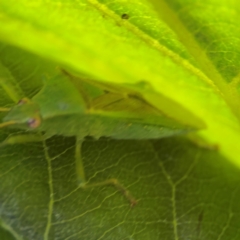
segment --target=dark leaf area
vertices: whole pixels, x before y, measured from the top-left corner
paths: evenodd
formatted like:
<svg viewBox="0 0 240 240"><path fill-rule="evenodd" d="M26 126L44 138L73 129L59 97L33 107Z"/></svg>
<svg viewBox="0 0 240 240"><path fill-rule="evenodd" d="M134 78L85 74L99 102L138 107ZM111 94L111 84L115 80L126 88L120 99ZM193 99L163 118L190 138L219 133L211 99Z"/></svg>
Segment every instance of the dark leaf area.
<svg viewBox="0 0 240 240"><path fill-rule="evenodd" d="M239 194L239 171L229 164L217 152L199 148L182 138L172 138L150 141L117 141L104 138L97 141L87 138L83 145L83 154L86 176L90 183L96 183L115 177L137 200L137 204L132 208L125 196L113 186L109 185L84 189L79 187L76 178L74 153L75 149L75 142L74 138L53 137L43 144L19 144L14 146L16 153L11 152L12 146L4 147L1 151L1 213L3 221L14 229L21 236L27 239L57 239L176 239L200 239L217 239L221 236L225 239L231 239L239 237L236 224L239 218L239 206L238 202Z"/></svg>

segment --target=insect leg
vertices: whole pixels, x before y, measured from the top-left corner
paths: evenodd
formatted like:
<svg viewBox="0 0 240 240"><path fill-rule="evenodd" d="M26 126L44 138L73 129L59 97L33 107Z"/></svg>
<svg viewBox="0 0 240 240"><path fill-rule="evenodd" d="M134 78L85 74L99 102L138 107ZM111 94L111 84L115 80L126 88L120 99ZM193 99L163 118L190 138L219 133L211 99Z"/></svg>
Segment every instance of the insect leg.
<svg viewBox="0 0 240 240"><path fill-rule="evenodd" d="M217 150L215 151L219 150L219 146L215 143L211 143L207 142L208 141L204 139L197 135L198 134L193 133L189 133L186 137L196 146L200 148L201 148L209 150Z"/></svg>
<svg viewBox="0 0 240 240"><path fill-rule="evenodd" d="M9 122L0 123L0 128L2 128L12 125L16 124L16 122L14 121L7 121ZM8 112L12 109L9 108L0 107L0 112Z"/></svg>
<svg viewBox="0 0 240 240"><path fill-rule="evenodd" d="M87 188L97 187L106 185L110 185L114 186L117 190L123 194L129 202L131 207L134 207L137 203L137 201L132 195L117 179L113 178L97 183L87 184L82 186L82 188L86 189Z"/></svg>
<svg viewBox="0 0 240 240"><path fill-rule="evenodd" d="M84 186L82 185L86 184L85 174L84 169L83 160L81 154L81 150L83 141L84 140L77 137L76 142L75 156L76 168L77 177L79 182L80 186Z"/></svg>
<svg viewBox="0 0 240 240"><path fill-rule="evenodd" d="M19 144L21 144L31 142L41 142L43 140L42 136L41 136L37 134L17 134L19 135L14 135L6 138L3 142L0 143L0 147L8 145Z"/></svg>
<svg viewBox="0 0 240 240"><path fill-rule="evenodd" d="M6 108L0 107L0 112L8 112L12 109L9 108Z"/></svg>
<svg viewBox="0 0 240 240"><path fill-rule="evenodd" d="M2 128L12 125L16 124L16 121L7 121L9 122L0 123L0 128Z"/></svg>
<svg viewBox="0 0 240 240"><path fill-rule="evenodd" d="M76 169L78 180L80 183L80 187L84 189L102 186L109 185L110 185L114 186L117 190L123 194L130 203L131 207L135 206L137 203L137 201L132 195L118 180L114 178L108 179L104 181L95 183L90 183L86 182L85 174L84 169L83 160L81 156L81 149L83 141L83 139L81 138L77 138L76 143L75 157L76 165Z"/></svg>

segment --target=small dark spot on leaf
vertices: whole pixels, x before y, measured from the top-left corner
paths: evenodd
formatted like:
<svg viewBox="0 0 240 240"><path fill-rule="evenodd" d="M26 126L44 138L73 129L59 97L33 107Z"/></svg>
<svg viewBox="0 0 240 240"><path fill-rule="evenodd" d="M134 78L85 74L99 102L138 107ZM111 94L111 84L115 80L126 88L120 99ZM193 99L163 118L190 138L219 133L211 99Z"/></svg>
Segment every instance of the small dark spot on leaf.
<svg viewBox="0 0 240 240"><path fill-rule="evenodd" d="M124 19L129 19L129 15L125 13L121 15L121 18Z"/></svg>

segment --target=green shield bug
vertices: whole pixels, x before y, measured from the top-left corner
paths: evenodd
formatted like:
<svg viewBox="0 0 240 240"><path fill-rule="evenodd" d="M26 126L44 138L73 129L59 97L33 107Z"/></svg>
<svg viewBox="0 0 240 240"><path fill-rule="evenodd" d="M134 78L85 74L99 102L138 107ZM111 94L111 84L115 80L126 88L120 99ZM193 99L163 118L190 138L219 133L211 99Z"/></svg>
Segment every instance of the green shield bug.
<svg viewBox="0 0 240 240"><path fill-rule="evenodd" d="M115 139L150 139L161 138L189 132L191 128L183 126L165 117L161 112L146 101L136 92L126 89L104 84L87 79L80 79L70 74L63 70L61 74L46 80L43 87L32 99L24 98L19 101L18 104L9 109L0 107L0 111L7 112L0 127L12 127L34 132L42 132L45 140L55 135L72 136L76 137L76 170L79 183L82 188L94 187L109 184L114 185L128 200L133 207L137 202L133 196L120 183L117 179L108 179L105 181L97 183L87 183L84 172L84 168L81 156L81 146L86 136L91 136L96 139L98 139L103 136ZM13 136L6 140L4 144L12 144L24 141L37 141L37 137Z"/></svg>

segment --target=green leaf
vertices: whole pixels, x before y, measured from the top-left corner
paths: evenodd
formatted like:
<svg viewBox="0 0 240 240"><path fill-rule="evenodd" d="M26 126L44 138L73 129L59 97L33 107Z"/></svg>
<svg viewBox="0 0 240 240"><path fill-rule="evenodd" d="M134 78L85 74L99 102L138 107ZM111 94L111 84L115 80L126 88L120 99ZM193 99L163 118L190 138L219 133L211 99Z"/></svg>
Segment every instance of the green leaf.
<svg viewBox="0 0 240 240"><path fill-rule="evenodd" d="M98 182L110 178L117 178L131 193L138 200L138 204L131 208L125 197L113 187L107 186L93 188L84 190L78 187L75 172L74 145L76 140L69 138L55 137L43 144L33 143L14 145L15 154L11 154L13 146L9 146L2 149L1 166L1 215L5 222L13 227L19 235L28 239L56 239L161 239L185 239L181 236L187 236L191 239L215 239L220 236L224 239L237 239L239 235L234 223L239 221L238 207L239 191L238 185L239 179L239 171L229 164L214 151L203 150L197 148L183 139L169 139L153 141L117 141L106 139L97 141L87 140L83 146L83 153L86 169L87 178L92 182Z"/></svg>
<svg viewBox="0 0 240 240"><path fill-rule="evenodd" d="M212 22L211 17L223 25L228 19L232 19L232 25L238 22L237 15L230 14L238 9L228 1L222 1L216 17L203 14L204 10L212 6L210 0L204 2L200 11L192 14L190 6L188 2L171 1L171 10L176 16L181 7L185 9L183 15L189 12L192 17L178 23L186 27L186 24L192 24L186 33L187 40L189 35L194 36L195 29L200 29L198 36L208 36L209 54L202 57L201 53L205 52L205 38L198 37L198 42L203 42L199 47L200 51L198 55L187 49L177 41L176 33L170 30L167 26L169 22L164 18L163 23L158 17L147 1L133 1L129 3L120 1L110 1L82 0L77 2L67 1L51 1L47 3L37 0L32 1L22 0L16 2L12 0L7 1L3 0L0 4L1 21L0 28L0 34L2 41L13 44L70 67L78 71L82 71L97 78L102 81L110 81L114 83L136 84L143 79L151 85L150 89L145 90L139 89L146 99L172 117L185 123L189 121L198 125L196 117L205 122L207 126L207 130L200 133L205 139L219 145L220 151L230 160L236 164L240 165L239 158L240 150L238 143L240 134L238 114L239 99L236 87L238 80L233 80L236 84L228 89L229 78L236 75L237 68L224 68L229 65L238 66L238 57L232 58L229 64L228 55L215 54L215 52L237 52L238 45L236 40L227 50L224 46L229 44L228 38L223 38L218 47L211 50L211 43L220 40L223 27L220 32L220 38L216 38L218 29L213 23L208 27L208 31L203 35L206 24ZM235 70L219 79L220 73L216 74L222 68ZM126 14L130 17L122 20L122 14ZM180 114L179 107L188 110ZM233 39L236 31L231 31L231 35ZM21 28L21 32L16 38L16 34ZM214 69L213 75L208 74ZM209 65L211 71L206 71ZM215 60L211 62L211 55ZM196 20L200 14L200 20Z"/></svg>
<svg viewBox="0 0 240 240"><path fill-rule="evenodd" d="M1 240L16 240L16 238L14 238L12 234L8 231L4 230L6 229L0 228L0 234Z"/></svg>
<svg viewBox="0 0 240 240"><path fill-rule="evenodd" d="M83 145L83 158L87 180L91 183L97 183L110 178L116 178L139 202L132 208L122 193L112 186L105 186L86 189L79 188L75 167L75 138L54 137L45 142L34 141L16 144L9 143L1 146L1 156L0 175L1 179L0 192L1 220L17 239L152 239L185 239L185 235L191 239L215 239L219 237L226 239L239 238L236 224L239 220L238 209L239 187L239 170L233 166L216 151L202 149L182 138L173 138L151 141L119 141L103 138L98 141L87 139ZM29 59L33 62L39 62L39 66L50 66L44 61L35 56L19 50L5 46L9 51L22 56L22 64ZM20 131L2 129L0 137L2 142L8 136L19 136ZM34 78L34 74L27 75L30 70L23 67L20 72L28 79ZM4 62L7 69L14 75L16 68L10 68L5 60ZM11 102L6 95L2 102L4 106ZM31 95L32 90L25 89L26 94ZM29 72L35 73L38 65ZM2 97L5 90L0 87ZM42 71L48 71L44 67Z"/></svg>
<svg viewBox="0 0 240 240"><path fill-rule="evenodd" d="M67 68L91 77L99 81L137 91L148 101L168 116L182 123L198 127L205 124L206 128L198 133L206 140L218 145L219 151L212 151L200 148L182 138L174 138L151 141L117 141L106 139L95 141L88 139L83 146L83 155L87 179L94 183L111 178L117 178L120 182L138 201L137 206L131 207L125 197L115 187L105 186L83 190L78 187L74 159L75 140L71 138L54 137L43 143L36 141L31 135L32 142L13 144L9 141L0 146L0 178L0 217L2 226L10 231L16 239L168 239L180 240L191 239L239 239L239 200L239 170L236 166L240 166L239 156L240 152L239 143L240 136L239 121L239 34L238 27L239 5L238 1L220 1L207 0L203 2L182 0L154 1L155 10L147 1L141 0L124 1L94 0L66 1L14 0L1 0L0 5L0 96L0 107L10 107L21 96L33 97L42 87L42 79L44 75L55 76L58 71L55 66ZM2 129L0 133L1 142L9 137L26 132ZM5 115L1 112L0 120Z"/></svg>

